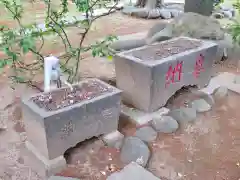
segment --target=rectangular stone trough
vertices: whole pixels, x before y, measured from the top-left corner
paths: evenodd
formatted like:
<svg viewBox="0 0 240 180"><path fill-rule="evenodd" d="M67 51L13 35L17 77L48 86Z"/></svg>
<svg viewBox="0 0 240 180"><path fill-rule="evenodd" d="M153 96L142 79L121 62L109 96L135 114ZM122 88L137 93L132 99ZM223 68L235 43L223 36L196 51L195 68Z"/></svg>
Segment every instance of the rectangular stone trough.
<svg viewBox="0 0 240 180"><path fill-rule="evenodd" d="M120 111L121 91L97 79L93 79L91 80L83 81L75 86L87 85L90 82L97 85L93 87L104 87L105 91L100 94L96 94L92 98L88 98L74 104L56 109L55 110L53 105L53 110L40 107L33 98L40 97L44 98L46 93L35 94L33 96L22 98L22 108L25 127L27 135L27 147L39 151L34 153L39 157L44 157L44 159L49 160L55 159L63 155L66 150L85 140L102 134L106 134L111 132L117 130ZM60 90L68 88L55 89L49 93L54 97ZM60 100L63 97L59 97Z"/></svg>
<svg viewBox="0 0 240 180"><path fill-rule="evenodd" d="M127 51L118 53L115 57L114 61L115 63L116 77L117 87L123 91L122 96L125 103L130 104L137 108L146 112L152 112L165 105L170 97L177 91L183 87L183 86L196 85L201 88L209 83L211 76L211 72L217 50L217 44L210 41L199 40L186 37L179 37L171 40L161 42Z"/></svg>

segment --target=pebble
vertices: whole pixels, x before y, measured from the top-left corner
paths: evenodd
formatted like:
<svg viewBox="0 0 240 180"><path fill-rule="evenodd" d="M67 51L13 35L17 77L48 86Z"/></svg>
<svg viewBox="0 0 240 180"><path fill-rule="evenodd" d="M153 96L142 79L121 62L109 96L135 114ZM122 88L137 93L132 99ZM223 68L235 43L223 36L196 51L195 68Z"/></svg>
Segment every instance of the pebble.
<svg viewBox="0 0 240 180"><path fill-rule="evenodd" d="M206 100L202 99L197 99L199 100L194 100L192 103L192 108L196 109L196 111L200 113L203 112L209 111L211 108L210 104L207 103Z"/></svg>
<svg viewBox="0 0 240 180"><path fill-rule="evenodd" d="M159 10L157 9L152 9L154 10L150 10L149 13L148 17L151 17L152 19L157 18L159 18L161 15Z"/></svg>
<svg viewBox="0 0 240 180"><path fill-rule="evenodd" d="M171 12L171 16L174 18L179 16L182 12L182 11L176 9L172 9Z"/></svg>
<svg viewBox="0 0 240 180"><path fill-rule="evenodd" d="M170 116L161 116L163 117L155 118L153 119L152 124L153 128L158 132L167 133L171 133L175 132L178 128L179 126L177 121Z"/></svg>
<svg viewBox="0 0 240 180"><path fill-rule="evenodd" d="M126 166L120 171L114 173L110 175L107 179L108 180L160 180L159 178L155 176L150 172L145 169L141 166L140 166L136 163L132 162Z"/></svg>
<svg viewBox="0 0 240 180"><path fill-rule="evenodd" d="M224 86L219 87L215 92L214 95L216 98L223 98L227 96L228 94L228 88Z"/></svg>
<svg viewBox="0 0 240 180"><path fill-rule="evenodd" d="M140 165L144 167L145 167L149 159L150 155L150 151L147 145L141 140L139 138L130 136L131 137L126 137L124 141L121 149L120 158L122 162L127 164L132 162L136 162Z"/></svg>
<svg viewBox="0 0 240 180"><path fill-rule="evenodd" d="M159 12L160 12L160 16L164 19L171 19L172 16L171 11L171 10L164 9L160 9Z"/></svg>
<svg viewBox="0 0 240 180"><path fill-rule="evenodd" d="M157 133L152 127L146 126L147 127L143 127L139 129L136 131L135 136L142 140L143 141L147 142L151 142L155 140L157 137Z"/></svg>
<svg viewBox="0 0 240 180"><path fill-rule="evenodd" d="M196 120L197 116L197 114L196 109L187 107L180 107L182 108L172 110L168 115L172 117L176 120L177 120L179 124L184 124L190 122L194 122Z"/></svg>

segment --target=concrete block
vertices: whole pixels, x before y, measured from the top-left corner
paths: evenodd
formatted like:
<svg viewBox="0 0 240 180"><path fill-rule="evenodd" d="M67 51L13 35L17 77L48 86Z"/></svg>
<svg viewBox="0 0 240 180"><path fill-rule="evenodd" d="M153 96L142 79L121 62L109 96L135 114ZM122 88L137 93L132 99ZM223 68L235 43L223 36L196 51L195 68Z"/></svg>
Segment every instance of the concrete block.
<svg viewBox="0 0 240 180"><path fill-rule="evenodd" d="M113 147L117 149L120 149L122 145L124 137L124 135L118 131L114 131L110 133L103 136L102 139L105 144L110 147Z"/></svg>
<svg viewBox="0 0 240 180"><path fill-rule="evenodd" d="M33 97L39 95L39 94L22 98L22 105L23 117L28 141L38 150L41 155L50 160L63 155L66 150L74 146L78 143L95 136L109 133L113 131L117 130L120 111L121 91L99 80L93 79L113 90L88 100L85 100L79 103L53 111L47 111L44 109L38 107L31 99ZM83 81L78 84L85 83L88 81ZM53 91L58 91L58 89L54 89Z"/></svg>
<svg viewBox="0 0 240 180"><path fill-rule="evenodd" d="M26 141L25 144L26 150L21 152L24 158L24 164L28 166L33 170L41 177L44 179L46 179L51 176L62 171L65 167L66 169L66 161L62 154L61 156L60 156L50 160L43 156L30 142Z"/></svg>
<svg viewBox="0 0 240 180"><path fill-rule="evenodd" d="M134 123L141 126L146 124L154 118L158 118L164 115L168 114L169 111L170 110L164 107L163 107L154 112L146 112L139 110L135 108L131 108L125 105L121 105L121 114L130 120Z"/></svg>
<svg viewBox="0 0 240 180"><path fill-rule="evenodd" d="M141 166L136 163L133 162L124 167L124 169L119 172L116 172L110 175L107 179L108 180L161 180L148 171Z"/></svg>
<svg viewBox="0 0 240 180"><path fill-rule="evenodd" d="M134 106L135 107L146 112L152 112L165 105L169 98L178 90L184 86L192 85L196 85L201 88L207 85L210 81L212 68L217 50L217 44L213 42L201 40L201 44L195 48L186 50L179 53L175 52L174 55L166 56L162 58L158 54L158 50L161 49L162 43L171 43L174 47L174 41L176 41L180 38L193 41L199 41L195 39L184 37L179 37L167 41L163 41L149 46L146 46L123 52L118 53L115 57L114 61L115 63L117 87L123 91L123 101ZM137 58L137 54L144 54L144 59ZM180 46L184 47L184 44Z"/></svg>

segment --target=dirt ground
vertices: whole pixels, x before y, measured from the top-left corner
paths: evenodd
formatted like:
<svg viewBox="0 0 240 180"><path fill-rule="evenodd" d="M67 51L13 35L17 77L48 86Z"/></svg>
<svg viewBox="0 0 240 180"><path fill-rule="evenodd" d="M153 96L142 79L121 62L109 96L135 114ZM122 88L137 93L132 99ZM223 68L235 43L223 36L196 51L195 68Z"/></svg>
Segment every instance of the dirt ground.
<svg viewBox="0 0 240 180"><path fill-rule="evenodd" d="M240 176L240 113L238 108L240 105L240 96L231 92L225 99L216 102L211 111L203 114L199 114L196 123L183 127L173 134L168 135L160 134L155 142L148 144L152 151L152 156L147 168L157 176L165 180L175 180L179 179L190 180L239 180ZM23 144L27 137L24 131L24 125L22 121L21 110L19 98L23 95L35 92L35 91L22 85L15 86L16 90L11 90L5 77L0 77L0 98L1 100L0 109L7 107L2 113L2 118L6 118L8 130L0 132L0 179L7 180L38 180L42 179L23 162L26 157L21 153L25 151ZM115 149L106 147L98 137L79 144L65 153L68 165L69 166L58 175L80 178L82 180L106 180L107 175L125 166L119 161L119 152ZM117 13L100 21L96 31L89 36L90 40L110 34L125 34L144 31L148 29L155 21L147 21L126 17ZM126 135L132 135L135 131L137 127L124 119L120 118L119 130ZM170 105L180 106L187 100L195 98L190 92L186 91L175 98ZM233 68L236 61L215 66L215 72L225 71L239 73ZM99 67L95 65L95 61L87 61L81 65L87 70L98 73ZM105 68L104 71L112 71L112 69Z"/></svg>

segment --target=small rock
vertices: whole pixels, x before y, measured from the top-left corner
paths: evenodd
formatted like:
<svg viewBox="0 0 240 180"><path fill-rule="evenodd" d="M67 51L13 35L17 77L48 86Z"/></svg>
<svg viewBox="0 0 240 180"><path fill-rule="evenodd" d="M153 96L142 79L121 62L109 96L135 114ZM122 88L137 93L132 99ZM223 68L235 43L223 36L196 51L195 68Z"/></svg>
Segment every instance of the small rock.
<svg viewBox="0 0 240 180"><path fill-rule="evenodd" d="M216 12L215 14L214 12L212 16L216 18L216 19L220 19L224 18L224 14L220 12Z"/></svg>
<svg viewBox="0 0 240 180"><path fill-rule="evenodd" d="M219 5L220 9L225 11L229 10L233 10L234 9L233 5L227 3L223 3Z"/></svg>
<svg viewBox="0 0 240 180"><path fill-rule="evenodd" d="M159 10L157 9L153 9L152 11L151 9L148 15L148 19L155 19L160 17L161 15Z"/></svg>
<svg viewBox="0 0 240 180"><path fill-rule="evenodd" d="M179 126L177 121L170 116L163 116L159 118L154 118L152 122L152 125L154 129L158 132L167 133L171 133L175 132L178 128Z"/></svg>
<svg viewBox="0 0 240 180"><path fill-rule="evenodd" d="M192 107L196 109L197 112L205 112L210 110L211 108L211 106L205 101L207 100L201 99L197 99L199 100L194 100L192 103Z"/></svg>
<svg viewBox="0 0 240 180"><path fill-rule="evenodd" d="M135 136L142 140L143 141L147 142L151 142L155 140L157 137L157 133L152 127L146 126L147 127L143 127L139 129L136 131Z"/></svg>
<svg viewBox="0 0 240 180"><path fill-rule="evenodd" d="M215 96L215 97L219 98L223 98L227 96L228 94L228 88L223 86L220 87L216 90L214 94Z"/></svg>
<svg viewBox="0 0 240 180"><path fill-rule="evenodd" d="M172 9L171 12L171 16L174 18L179 16L182 12L182 11L176 9Z"/></svg>
<svg viewBox="0 0 240 180"><path fill-rule="evenodd" d="M236 84L240 84L240 75L236 75L235 79L234 80L235 85Z"/></svg>
<svg viewBox="0 0 240 180"><path fill-rule="evenodd" d="M196 109L192 108L187 108L183 107L178 109L172 110L169 114L169 116L173 117L174 119L178 121L179 124L184 123L184 124L190 122L194 122L196 120L197 116L197 114Z"/></svg>
<svg viewBox="0 0 240 180"><path fill-rule="evenodd" d="M233 16L233 15L232 11L228 10L226 10L222 12L224 15L224 17L228 18L232 18Z"/></svg>
<svg viewBox="0 0 240 180"><path fill-rule="evenodd" d="M123 145L121 151L120 158L122 162L127 164L132 162L136 162L140 165L144 167L145 167L149 159L150 155L150 151L148 147L143 141L136 137L128 137L124 139Z"/></svg>
<svg viewBox="0 0 240 180"><path fill-rule="evenodd" d="M140 166L136 163L133 162L124 167L121 171L117 172L114 173L110 175L107 179L108 180L161 180L155 176L150 172L145 169L141 166Z"/></svg>
<svg viewBox="0 0 240 180"><path fill-rule="evenodd" d="M215 101L212 95L207 93L205 93L201 91L192 91L192 93L205 100L209 105L213 106L215 103Z"/></svg>
<svg viewBox="0 0 240 180"><path fill-rule="evenodd" d="M170 19L172 17L171 12L171 10L165 9L160 9L159 11L162 18L165 19Z"/></svg>
<svg viewBox="0 0 240 180"><path fill-rule="evenodd" d="M117 149L120 149L122 145L124 137L125 136L118 131L115 131L106 135L104 135L102 139L105 144L110 147L113 147Z"/></svg>

